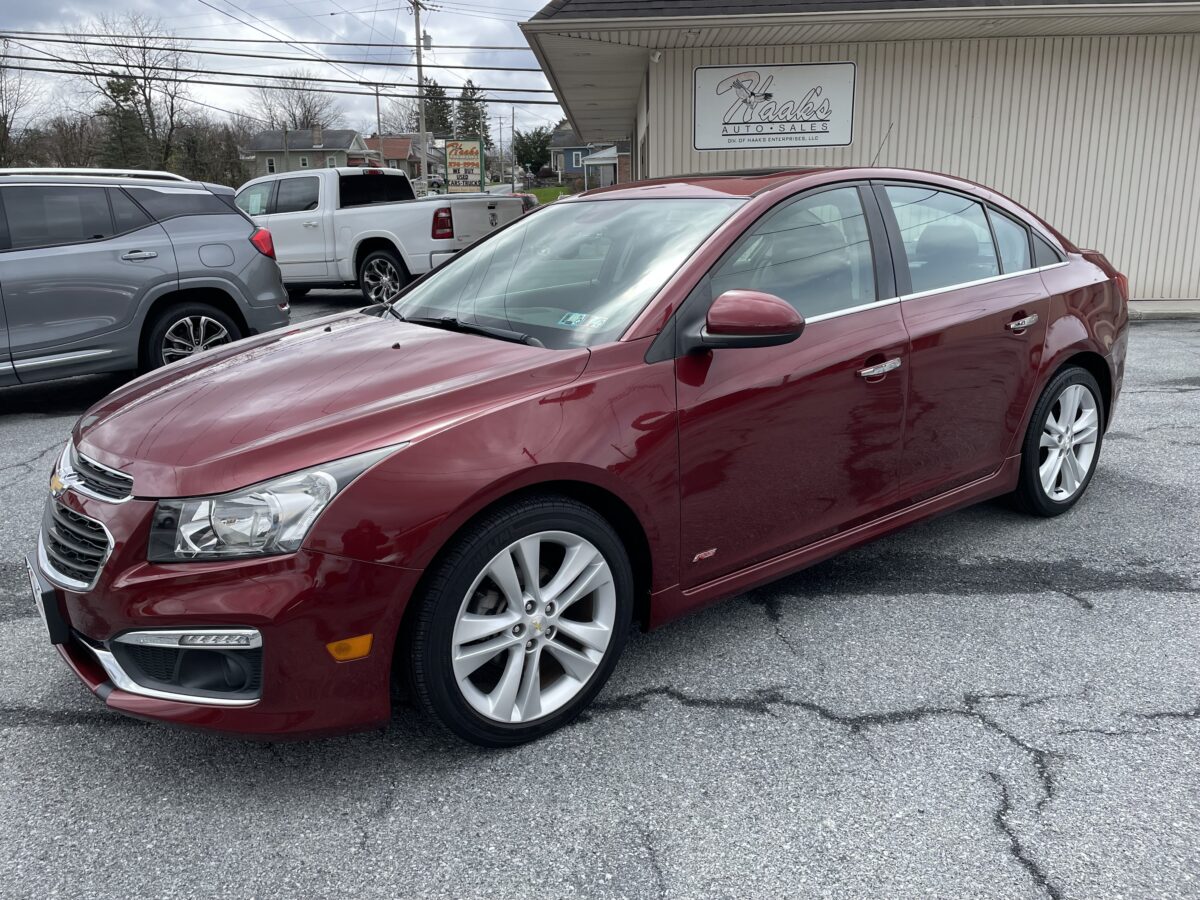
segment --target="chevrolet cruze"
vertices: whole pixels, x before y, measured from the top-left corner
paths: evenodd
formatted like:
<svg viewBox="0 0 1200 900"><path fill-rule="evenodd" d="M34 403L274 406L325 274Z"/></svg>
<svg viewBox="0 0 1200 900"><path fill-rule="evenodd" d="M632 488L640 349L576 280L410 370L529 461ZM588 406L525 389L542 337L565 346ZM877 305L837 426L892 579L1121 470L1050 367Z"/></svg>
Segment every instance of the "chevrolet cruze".
<svg viewBox="0 0 1200 900"><path fill-rule="evenodd" d="M1127 336L1127 280L1098 252L1080 249L1037 216L995 192L955 178L897 169L828 169L672 179L609 188L543 207L483 240L406 289L394 302L237 342L142 377L97 404L79 420L53 472L40 537L28 564L35 599L58 651L83 682L113 710L147 719L260 736L325 734L387 723L391 681L402 677L430 715L465 740L496 747L535 738L573 719L603 688L632 626L652 627L932 515L1004 494L1041 517L1066 513L1087 491L1122 384Z"/></svg>

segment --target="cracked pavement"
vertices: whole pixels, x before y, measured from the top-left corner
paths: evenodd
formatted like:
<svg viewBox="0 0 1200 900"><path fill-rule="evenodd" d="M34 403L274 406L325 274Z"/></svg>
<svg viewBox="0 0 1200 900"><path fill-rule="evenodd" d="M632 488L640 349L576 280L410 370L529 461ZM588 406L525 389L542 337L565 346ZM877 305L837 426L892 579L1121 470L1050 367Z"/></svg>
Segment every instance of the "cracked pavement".
<svg viewBox="0 0 1200 900"><path fill-rule="evenodd" d="M220 896L701 897L1179 897L1200 895L1200 438L1200 322L1157 322L1134 326L1125 392L1088 496L1065 518L1035 521L994 502L925 523L631 641L610 684L578 723L535 744L500 752L483 752L448 739L403 707L388 730L316 742L257 744L149 725L111 714L72 677L47 643L29 601L20 555L34 543L48 470L77 414L121 381L100 376L0 392L0 897ZM320 292L297 305L297 318L357 305L353 294Z"/></svg>

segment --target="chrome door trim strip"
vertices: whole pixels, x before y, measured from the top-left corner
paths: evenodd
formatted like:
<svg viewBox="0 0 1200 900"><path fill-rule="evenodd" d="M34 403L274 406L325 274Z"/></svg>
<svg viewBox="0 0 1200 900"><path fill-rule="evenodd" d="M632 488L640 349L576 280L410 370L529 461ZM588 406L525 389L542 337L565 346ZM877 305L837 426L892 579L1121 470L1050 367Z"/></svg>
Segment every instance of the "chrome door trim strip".
<svg viewBox="0 0 1200 900"><path fill-rule="evenodd" d="M1065 261L1041 267L1023 270L999 275L924 291L907 294L900 297L900 301L908 301L934 295L976 286L1002 281L1021 276L1038 273L1068 265Z"/></svg>
<svg viewBox="0 0 1200 900"><path fill-rule="evenodd" d="M15 374L15 368L12 363L5 361L0 361L0 376L10 371Z"/></svg>
<svg viewBox="0 0 1200 900"><path fill-rule="evenodd" d="M14 360L12 364L14 368L18 370L65 363L110 355L115 352L110 349L99 349L95 350L79 351L20 360Z"/></svg>
<svg viewBox="0 0 1200 900"><path fill-rule="evenodd" d="M900 302L901 297L893 297L876 301L870 303L805 318L805 325L812 324L872 309L889 306Z"/></svg>

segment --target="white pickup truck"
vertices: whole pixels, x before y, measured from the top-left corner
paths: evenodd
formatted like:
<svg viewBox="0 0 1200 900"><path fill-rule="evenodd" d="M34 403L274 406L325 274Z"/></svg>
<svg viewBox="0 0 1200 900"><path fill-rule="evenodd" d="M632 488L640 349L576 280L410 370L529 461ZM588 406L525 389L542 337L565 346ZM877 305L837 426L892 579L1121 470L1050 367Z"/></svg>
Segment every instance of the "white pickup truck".
<svg viewBox="0 0 1200 900"><path fill-rule="evenodd" d="M273 236L276 256L288 292L294 299L314 287L360 287L369 301L387 301L412 279L423 274L469 244L522 215L522 200L511 196L482 194L430 196L418 199L405 172L393 169L344 167L280 173L249 181L237 191L235 203Z"/></svg>

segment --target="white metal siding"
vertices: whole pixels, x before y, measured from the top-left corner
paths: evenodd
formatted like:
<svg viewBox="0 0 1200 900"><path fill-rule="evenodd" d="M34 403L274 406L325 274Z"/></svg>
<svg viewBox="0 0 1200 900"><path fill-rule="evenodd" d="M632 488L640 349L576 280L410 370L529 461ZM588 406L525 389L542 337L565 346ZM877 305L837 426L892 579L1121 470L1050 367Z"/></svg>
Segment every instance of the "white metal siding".
<svg viewBox="0 0 1200 900"><path fill-rule="evenodd" d="M1098 248L1130 276L1133 295L1140 298L1200 298L1200 38L1195 33L1133 36L1009 38L666 50L660 63L650 63L650 176L770 166L857 165L879 164L926 169L962 176L994 188L1033 209L1081 246ZM791 63L851 60L858 64L853 145L844 148L718 151L692 151L692 75L695 65Z"/></svg>

